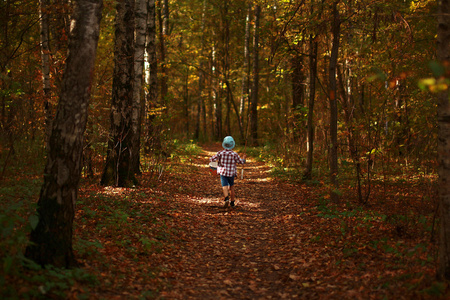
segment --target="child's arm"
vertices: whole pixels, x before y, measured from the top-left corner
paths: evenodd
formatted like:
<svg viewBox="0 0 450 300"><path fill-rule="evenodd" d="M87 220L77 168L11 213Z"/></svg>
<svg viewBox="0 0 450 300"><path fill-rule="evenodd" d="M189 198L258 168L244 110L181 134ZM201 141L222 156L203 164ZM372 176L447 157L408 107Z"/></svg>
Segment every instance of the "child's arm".
<svg viewBox="0 0 450 300"><path fill-rule="evenodd" d="M247 163L246 162L246 155L245 152L242 156L242 158L238 155L237 154L238 160L237 162L241 164Z"/></svg>

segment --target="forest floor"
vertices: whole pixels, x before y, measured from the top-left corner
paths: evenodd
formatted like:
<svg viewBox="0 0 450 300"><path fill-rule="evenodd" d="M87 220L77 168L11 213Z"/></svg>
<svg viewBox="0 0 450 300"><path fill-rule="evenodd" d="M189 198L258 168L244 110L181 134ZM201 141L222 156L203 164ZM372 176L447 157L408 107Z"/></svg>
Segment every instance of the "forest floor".
<svg viewBox="0 0 450 300"><path fill-rule="evenodd" d="M250 158L244 166L244 177L236 179L237 206L225 208L218 176L210 173L207 164L211 156L222 148L218 145L203 146L199 154L171 160L159 174L142 174L139 187L131 189L103 187L84 181L81 185L74 225L74 248L82 273L70 273L69 288L48 279L40 279L34 275L16 277L6 282L10 285L18 285L17 295L35 295L33 282L40 282L38 293L45 298L66 299L448 299L450 295L447 285L435 280L436 259L435 208L427 185L410 180L391 185L379 183L373 187L371 202L362 208L349 195L355 193L345 188L339 204L330 202L325 184L282 181L271 176L269 166ZM55 279L61 280L62 274L54 272Z"/></svg>
<svg viewBox="0 0 450 300"><path fill-rule="evenodd" d="M171 165L171 170L164 173L158 182L143 175L140 187L131 194L127 189L103 189L104 198L96 196L91 185L82 190L80 198L84 198L77 215L79 225L75 233L81 240L90 241L97 240L102 246L95 251L79 250L83 268L97 275L100 283L90 291L90 298L125 299L129 298L168 299L423 299L449 296L446 285L435 281L435 264L436 246L429 241L430 237L402 220L390 220L396 216L391 209L404 209L397 204L383 206L390 214L372 210L363 210L349 204L331 205L324 204L326 192L318 185L294 184L274 179L270 175L268 166L251 159L244 167L244 177L236 180L237 207L224 208L222 193L218 177L211 174L207 168L208 158L221 149L219 145L204 147L201 154ZM114 212L108 208L112 196L116 197ZM73 295L83 293L81 289L73 289ZM421 210L410 203L408 208ZM412 189L406 194L415 194Z"/></svg>

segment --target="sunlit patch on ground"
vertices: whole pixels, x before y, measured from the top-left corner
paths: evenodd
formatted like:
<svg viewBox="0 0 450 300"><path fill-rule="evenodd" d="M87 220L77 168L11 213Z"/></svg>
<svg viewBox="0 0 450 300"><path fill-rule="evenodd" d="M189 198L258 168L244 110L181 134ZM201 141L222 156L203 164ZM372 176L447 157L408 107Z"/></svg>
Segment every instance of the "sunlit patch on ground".
<svg viewBox="0 0 450 300"><path fill-rule="evenodd" d="M216 197L190 197L189 200L198 204L223 204L221 201L221 199Z"/></svg>
<svg viewBox="0 0 450 300"><path fill-rule="evenodd" d="M108 187L104 187L102 194L109 195L109 196L116 195L122 195L126 194L129 190L128 188L117 187L113 187L109 186Z"/></svg>

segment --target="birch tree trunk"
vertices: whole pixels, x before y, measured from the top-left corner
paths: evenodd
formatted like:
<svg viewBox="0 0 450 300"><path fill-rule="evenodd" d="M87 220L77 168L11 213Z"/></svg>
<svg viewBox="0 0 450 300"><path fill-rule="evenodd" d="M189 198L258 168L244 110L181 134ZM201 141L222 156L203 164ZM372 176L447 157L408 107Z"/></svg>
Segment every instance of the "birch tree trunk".
<svg viewBox="0 0 450 300"><path fill-rule="evenodd" d="M154 120L157 113L156 111L158 104L158 88L157 71L156 36L156 9L155 0L149 0L148 3L147 40L146 48L148 59L148 72L147 79L148 91L147 95L146 124L146 129L145 142L146 152L149 153L151 149L154 149L159 139L157 130L155 130Z"/></svg>
<svg viewBox="0 0 450 300"><path fill-rule="evenodd" d="M81 160L83 148L83 138L86 126L90 93L91 78L93 73L101 20L102 0L77 0L75 4L68 58L62 84L59 103L49 142L49 146L43 186L42 186L38 203L37 214L39 218L37 225L32 231L30 237L31 244L25 251L26 256L41 265L53 265L57 267L74 267L76 263L72 247L73 222L79 182L81 175Z"/></svg>
<svg viewBox="0 0 450 300"><path fill-rule="evenodd" d="M254 26L253 49L253 82L251 94L251 98L250 127L252 143L254 146L258 146L258 118L257 111L258 101L259 79L259 29L260 15L261 9L259 5L255 6Z"/></svg>
<svg viewBox="0 0 450 300"><path fill-rule="evenodd" d="M329 92L330 114L330 132L331 144L329 149L330 165L330 180L332 185L331 198L334 202L339 198L336 192L338 188L337 173L338 175L338 160L337 151L338 147L337 142L337 130L338 128L337 123L338 119L337 104L337 88L336 71L339 47L340 35L340 17L337 5L339 1L338 1L333 4L333 22L332 27L333 37L331 54L329 68Z"/></svg>
<svg viewBox="0 0 450 300"><path fill-rule="evenodd" d="M136 26L135 35L134 69L133 101L132 121L133 135L133 156L132 160L133 164L132 169L135 174L140 174L140 159L142 114L141 112L142 102L146 102L142 98L142 88L145 53L146 32L147 26L146 27L147 19L147 4L145 0L135 0L135 22Z"/></svg>
<svg viewBox="0 0 450 300"><path fill-rule="evenodd" d="M136 183L136 181L132 167L133 139L132 119L134 66L134 1L132 0L117 1L117 13L116 18L114 58L115 62L112 92L110 123L110 137L108 143L108 151L104 169L101 181L101 185L126 187Z"/></svg>
<svg viewBox="0 0 450 300"><path fill-rule="evenodd" d="M439 186L440 216L440 233L439 260L437 274L438 278L442 280L450 280L450 114L449 91L448 89L442 92L438 96L438 159L439 165L438 170L439 178L438 182ZM444 66L448 66L450 62L450 0L441 0L439 4L438 22L437 51L437 56Z"/></svg>

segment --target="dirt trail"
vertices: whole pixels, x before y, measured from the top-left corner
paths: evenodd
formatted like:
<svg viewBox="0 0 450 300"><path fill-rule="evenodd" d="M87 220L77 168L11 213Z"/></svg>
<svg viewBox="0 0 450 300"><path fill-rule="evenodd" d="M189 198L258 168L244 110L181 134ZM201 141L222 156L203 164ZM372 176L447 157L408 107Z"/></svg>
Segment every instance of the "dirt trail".
<svg viewBox="0 0 450 300"><path fill-rule="evenodd" d="M313 272L307 271L316 255L314 248L305 249L304 245L310 238L312 229L306 217L299 218L305 208L305 201L308 197L306 189L302 192L301 188L274 182L269 176L267 167L263 164L251 160L245 165L244 178L236 181L237 207L223 209L223 198L218 178L203 170L196 173L196 181L191 187L189 199L180 198L179 216L180 225L188 229L179 237L181 245L167 259L164 265L167 271L164 276L169 280L170 286L160 294L167 299L278 299L309 298L317 296L317 289L310 290L306 288L315 280ZM194 161L195 165L204 166L209 157L221 148L209 148ZM333 292L327 287L329 296Z"/></svg>

